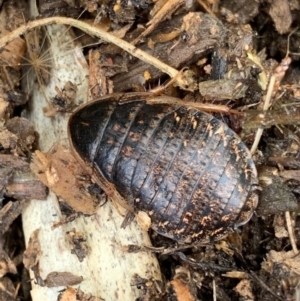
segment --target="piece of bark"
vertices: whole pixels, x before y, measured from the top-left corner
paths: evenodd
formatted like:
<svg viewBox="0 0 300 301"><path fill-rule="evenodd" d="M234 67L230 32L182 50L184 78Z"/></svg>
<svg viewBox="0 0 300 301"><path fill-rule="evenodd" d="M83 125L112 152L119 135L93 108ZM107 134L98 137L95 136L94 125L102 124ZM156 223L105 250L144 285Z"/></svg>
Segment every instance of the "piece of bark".
<svg viewBox="0 0 300 301"><path fill-rule="evenodd" d="M76 6L75 3L68 3L73 1L50 0L39 0L38 3L38 9L41 15L46 16L52 16L56 15L65 16L76 18L79 16L82 11L81 7L80 6Z"/></svg>
<svg viewBox="0 0 300 301"><path fill-rule="evenodd" d="M289 5L289 1L287 0L274 0L271 2L271 6L269 12L269 13L271 17L274 22L276 30L281 34L287 33L289 30L292 23L292 16Z"/></svg>
<svg viewBox="0 0 300 301"><path fill-rule="evenodd" d="M0 145L3 149L8 150L14 151L17 148L18 144L18 137L9 131L5 128L0 130Z"/></svg>
<svg viewBox="0 0 300 301"><path fill-rule="evenodd" d="M8 150L12 153L24 156L29 153L29 151L32 147L32 146L35 141L35 132L34 125L30 121L25 118L19 117L15 117L8 120L5 125L5 128L1 129L0 136L0 144L4 149Z"/></svg>
<svg viewBox="0 0 300 301"><path fill-rule="evenodd" d="M38 180L33 175L30 170L29 165L24 158L19 157L11 155L0 154L0 198L5 196L14 198L19 199L29 199L34 198L41 199L45 199L47 195L47 187Z"/></svg>
<svg viewBox="0 0 300 301"><path fill-rule="evenodd" d="M248 84L245 84L243 80L227 79L222 79L214 81L212 80L204 81L199 83L199 90L202 96L207 100L227 100L225 99L233 100L241 98L245 96L248 88Z"/></svg>
<svg viewBox="0 0 300 301"><path fill-rule="evenodd" d="M226 30L221 22L207 14L206 14L200 13L190 13L186 15L174 17L172 20L163 22L156 31L153 32L153 36L156 36L158 32L164 32L165 28L169 32L179 28L181 29L181 34L174 40L164 43L157 43L152 51L147 46L143 46L140 48L169 65L177 69L183 68L194 62L196 62L224 40L226 36ZM126 91L137 85L142 85L146 82L143 76L146 71L150 73L152 80L156 80L163 75L159 70L143 62L136 59L133 59L128 62L128 72L117 75L113 78L114 86L117 91Z"/></svg>
<svg viewBox="0 0 300 301"><path fill-rule="evenodd" d="M10 43L1 50L0 57L1 66L10 66L16 70L20 70L22 61L25 54L26 48L26 44L24 40L20 38L17 38ZM2 36L10 32L24 22L24 18L20 10L20 7L12 2L12 3L7 2L1 9L0 18L0 31Z"/></svg>
<svg viewBox="0 0 300 301"><path fill-rule="evenodd" d="M195 283L192 278L191 276L191 272L187 269L182 267L176 269L175 274L173 278L167 285L166 292L167 296L167 300L186 301L194 301L198 300L196 294L197 291Z"/></svg>
<svg viewBox="0 0 300 301"><path fill-rule="evenodd" d="M265 166L261 166L258 172L259 176L259 182L263 189L260 194L260 201L256 209L256 213L260 216L265 216L274 214L278 214L282 212L289 211L296 211L298 207L298 203L296 198L289 187L285 184L283 179L279 175L278 171L275 167Z"/></svg>
<svg viewBox="0 0 300 301"><path fill-rule="evenodd" d="M85 301L104 301L103 299L93 296L94 295L84 293L80 288L76 289L76 290L70 287L67 288L67 289L60 294L58 300L61 301L68 301L72 300Z"/></svg>
<svg viewBox="0 0 300 301"><path fill-rule="evenodd" d="M238 1L231 0L222 2L220 10L221 14L225 17L227 22L231 23L240 24L245 24L250 22L259 12L259 1L253 1L249 2L248 0L242 0Z"/></svg>
<svg viewBox="0 0 300 301"><path fill-rule="evenodd" d="M2 249L0 249L0 279L8 273L15 274L17 274L17 270L16 266L12 260L10 258L6 252ZM1 241L1 244L4 244L4 241Z"/></svg>
<svg viewBox="0 0 300 301"><path fill-rule="evenodd" d="M285 170L281 172L280 171L280 175L283 179L288 180L295 180L299 182L300 182L300 171L299 169L297 170Z"/></svg>
<svg viewBox="0 0 300 301"><path fill-rule="evenodd" d="M268 162L271 164L277 165L280 164L285 167L288 168L295 169L299 169L300 167L300 163L298 158L291 157L273 156L268 158Z"/></svg>
<svg viewBox="0 0 300 301"><path fill-rule="evenodd" d="M26 147L27 145L29 148L34 141L35 139L35 129L34 124L27 119L25 118L19 117L15 117L8 120L5 125L7 129L18 137Z"/></svg>
<svg viewBox="0 0 300 301"><path fill-rule="evenodd" d="M1 300L10 301L14 301L18 300L14 297L17 295L16 289L13 282L7 277L4 277L0 279L0 296Z"/></svg>
<svg viewBox="0 0 300 301"><path fill-rule="evenodd" d="M15 156L6 154L0 154L0 164L1 168L8 168L19 171L23 170L24 171L29 170L29 165L25 159L25 158Z"/></svg>
<svg viewBox="0 0 300 301"><path fill-rule="evenodd" d="M24 92L21 91L17 89L15 89L13 90L7 91L7 103L11 104L11 106L16 107L14 106L19 106L23 105L27 103L29 99L29 95ZM1 117L1 112L0 114ZM1 111L1 108L0 110Z"/></svg>
<svg viewBox="0 0 300 301"><path fill-rule="evenodd" d="M9 201L0 211L0 237L7 231L9 227L12 223L21 213L26 203L26 202L17 201L13 202Z"/></svg>
<svg viewBox="0 0 300 301"><path fill-rule="evenodd" d="M19 173L16 175L14 175L8 184L6 188L6 193L4 194L8 197L11 197L17 199L30 199L34 198L36 199L45 200L47 196L48 192L48 190L46 186L41 182L39 180L35 179L32 173L28 173L20 174Z"/></svg>
<svg viewBox="0 0 300 301"><path fill-rule="evenodd" d="M287 109L282 109L278 110L274 110L265 112L266 111L254 110L249 110L245 112L245 118L243 122L243 129L255 129L261 126L265 128L269 128L275 125L293 125L300 124L299 109L294 110L290 110L291 112Z"/></svg>

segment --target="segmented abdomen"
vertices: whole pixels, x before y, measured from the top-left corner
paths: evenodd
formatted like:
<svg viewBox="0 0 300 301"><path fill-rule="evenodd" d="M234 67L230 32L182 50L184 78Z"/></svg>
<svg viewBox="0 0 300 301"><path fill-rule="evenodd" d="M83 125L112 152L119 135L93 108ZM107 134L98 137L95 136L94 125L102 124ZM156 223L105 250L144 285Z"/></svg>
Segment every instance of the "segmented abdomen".
<svg viewBox="0 0 300 301"><path fill-rule="evenodd" d="M70 132L74 147L84 160L91 162L100 170L105 178L114 184L119 192L136 208L147 212L151 218L153 228L159 233L176 240L187 242L221 236L228 228L247 222L251 216L255 205L252 200L249 202L252 187L256 180L256 170L248 150L237 135L223 123L210 115L194 109L164 104L150 105L138 100L120 104L115 101L94 102L73 114Z"/></svg>

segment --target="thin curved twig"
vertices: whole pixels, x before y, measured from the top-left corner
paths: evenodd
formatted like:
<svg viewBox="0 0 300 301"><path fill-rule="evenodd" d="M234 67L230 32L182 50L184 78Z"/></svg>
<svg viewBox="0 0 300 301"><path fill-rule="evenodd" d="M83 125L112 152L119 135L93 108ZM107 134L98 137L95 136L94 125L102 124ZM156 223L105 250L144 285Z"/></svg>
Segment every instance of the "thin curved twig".
<svg viewBox="0 0 300 301"><path fill-rule="evenodd" d="M179 71L162 62L154 57L143 51L139 49L127 42L119 38L108 32L106 32L82 21L70 18L62 17L52 17L29 22L21 26L10 33L1 38L0 39L0 49L16 38L22 35L28 31L38 27L53 24L60 24L72 26L78 28L88 34L99 38L107 42L112 43L116 45L129 53L134 56L155 67L163 72L167 74L172 78L177 77L176 80L177 85L182 88L188 90L192 90L196 85L187 74L190 74L187 72L183 72L178 76Z"/></svg>

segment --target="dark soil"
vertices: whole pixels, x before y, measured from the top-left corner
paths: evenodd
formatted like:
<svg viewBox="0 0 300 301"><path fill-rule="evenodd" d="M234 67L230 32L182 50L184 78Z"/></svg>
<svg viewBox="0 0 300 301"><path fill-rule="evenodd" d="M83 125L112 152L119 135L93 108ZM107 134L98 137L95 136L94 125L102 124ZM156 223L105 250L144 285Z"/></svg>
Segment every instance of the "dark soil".
<svg viewBox="0 0 300 301"><path fill-rule="evenodd" d="M300 269L297 250L300 246L300 220L298 216L298 203L300 196L300 133L299 128L300 80L299 49L300 43L300 4L297 0L251 1L214 0L182 1L171 1L164 18L154 23L152 32L145 34L144 30L151 19L150 11L155 7L151 0L97 1L83 0L79 1L39 1L40 18L51 16L65 16L99 21L109 24L109 30L123 31L122 38L130 42L178 70L185 68L193 71L197 86L193 92L173 87L164 88L162 92L189 101L228 106L245 114L211 112L239 134L250 150L258 128L263 129L263 135L253 156L259 175L259 205L249 223L230 233L226 239L203 246L194 246L183 249L172 241L151 232L154 247L164 247L165 251L158 256L165 279L161 291L156 290L154 285L149 285L148 279L140 281L142 300L176 300L180 301L199 300L238 300L299 300L300 280ZM22 89L20 83L23 70L15 67L23 62L15 60L12 51L1 58L0 108L0 251L0 300L30 300L28 273L21 262L25 249L20 214L33 189L42 199L48 191L38 180L26 178L31 154L37 147L37 136L31 123L18 117L26 105L29 97ZM114 45L104 44L85 48L85 53L90 60L90 76L105 84L91 86L91 94L96 98L110 92L135 92L148 90L168 80L167 76L160 71L129 55ZM1 14L10 20L1 31L1 37L30 19L26 2L0 1ZM64 88L54 100L48 116L73 109L71 105L74 89ZM276 80L271 92L270 110L263 112L263 106L267 92L269 79L273 76ZM94 44L97 40L75 31L83 45ZM17 49L20 57L26 55L25 46ZM47 72L39 75L43 83L47 83ZM16 174L25 176L23 181L16 179ZM291 64L284 65L287 57L291 57ZM101 59L92 61L101 52ZM3 102L6 110L1 108Z"/></svg>

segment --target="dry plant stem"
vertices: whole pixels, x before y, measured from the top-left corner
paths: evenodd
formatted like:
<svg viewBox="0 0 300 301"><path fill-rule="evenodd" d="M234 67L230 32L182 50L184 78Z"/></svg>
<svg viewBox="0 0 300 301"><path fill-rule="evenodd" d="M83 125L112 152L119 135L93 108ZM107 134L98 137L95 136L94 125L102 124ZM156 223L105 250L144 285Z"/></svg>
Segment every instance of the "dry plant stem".
<svg viewBox="0 0 300 301"><path fill-rule="evenodd" d="M18 28L0 39L0 49L16 38L22 35L28 31L38 27L53 24L60 24L72 26L77 28L83 31L88 34L99 38L109 43L113 43L127 52L143 61L155 67L168 75L173 78L177 75L179 71L173 68L127 42L111 34L84 22L75 19L62 17L52 17L39 20L32 21ZM184 87L188 85L183 75L177 78L177 83L180 87Z"/></svg>
<svg viewBox="0 0 300 301"><path fill-rule="evenodd" d="M283 78L291 63L291 58L289 57L285 57L275 69L274 74L271 76L269 84L267 93L263 107L263 111L266 112L269 108L271 105L271 100L275 97L281 82ZM257 131L255 138L255 140L250 151L253 155L256 150L262 135L263 131L263 127L261 126Z"/></svg>
<svg viewBox="0 0 300 301"><path fill-rule="evenodd" d="M213 279L213 284L212 282L213 286L213 301L217 301L216 286L215 279Z"/></svg>
<svg viewBox="0 0 300 301"><path fill-rule="evenodd" d="M285 216L287 227L288 232L289 236L293 251L295 251L294 252L296 256L299 252L297 248L296 241L296 240L293 229L291 216L289 211L287 211L286 213L285 211Z"/></svg>
<svg viewBox="0 0 300 301"><path fill-rule="evenodd" d="M135 39L132 43L134 45L138 43L139 41L152 32L159 23L163 21L174 12L182 5L184 4L186 0L168 0L162 7L147 25L149 25L146 30Z"/></svg>
<svg viewBox="0 0 300 301"><path fill-rule="evenodd" d="M197 1L207 12L208 13L212 16L216 18L216 15L215 14L204 1L200 0L197 0Z"/></svg>
<svg viewBox="0 0 300 301"><path fill-rule="evenodd" d="M152 18L157 14L159 10L163 7L168 0L157 0L155 3L155 4L151 10L149 14L151 17Z"/></svg>
<svg viewBox="0 0 300 301"><path fill-rule="evenodd" d="M270 80L267 93L264 104L263 109L264 112L268 110L271 98L273 92L274 84L275 86L276 76L274 75L273 74ZM255 139L251 148L250 153L253 155L255 152L257 148L260 141L261 137L263 133L263 128L262 126L258 128L258 129L255 136Z"/></svg>
<svg viewBox="0 0 300 301"><path fill-rule="evenodd" d="M250 274L251 278L255 280L256 282L257 283L264 289L268 292L274 297L278 300L283 301L283 299L275 294L273 290L262 281L253 271L250 271Z"/></svg>
<svg viewBox="0 0 300 301"><path fill-rule="evenodd" d="M212 11L216 13L220 12L219 11L219 0L214 0L212 6Z"/></svg>
<svg viewBox="0 0 300 301"><path fill-rule="evenodd" d="M264 113L265 112L269 109L271 100L271 98L275 97L277 91L279 87L281 81L285 74L285 73L289 66L291 62L291 58L289 57L285 57L280 64L275 70L275 74L273 74L270 80L266 97L263 108ZM260 141L261 137L263 133L263 127L261 126L257 130L254 142L250 151L252 155L254 154ZM290 38L290 35L294 33L297 30L294 30L288 37L288 42ZM289 41L288 44L288 50L287 50L289 53Z"/></svg>
<svg viewBox="0 0 300 301"><path fill-rule="evenodd" d="M271 97L274 98L277 92L281 82L283 78L291 63L291 58L289 57L285 57L281 62L275 69L275 74L274 72L275 80L275 81Z"/></svg>

